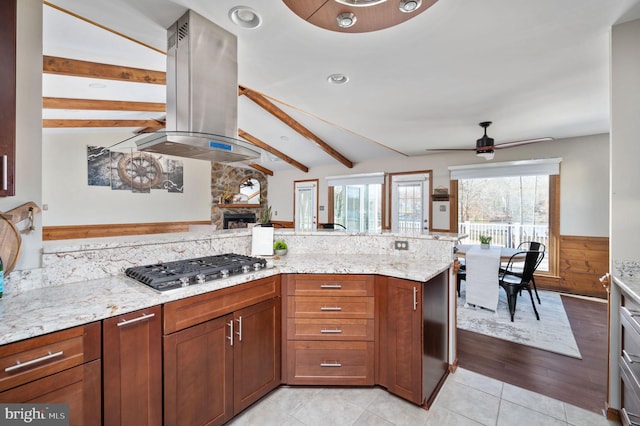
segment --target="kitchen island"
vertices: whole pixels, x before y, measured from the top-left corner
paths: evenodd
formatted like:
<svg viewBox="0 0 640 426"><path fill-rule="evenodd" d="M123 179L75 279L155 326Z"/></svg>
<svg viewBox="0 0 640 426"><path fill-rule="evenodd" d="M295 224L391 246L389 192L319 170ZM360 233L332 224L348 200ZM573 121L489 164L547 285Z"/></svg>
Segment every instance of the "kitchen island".
<svg viewBox="0 0 640 426"><path fill-rule="evenodd" d="M238 328L258 311L261 318L256 324L270 324L271 366L277 365L268 384L257 384L229 410L233 413L243 409L279 383L296 384L300 379L292 368L295 356L287 356L287 347L310 348L313 338L287 338L294 315L288 306L295 306L295 281L301 277L330 278L332 285L341 280L368 280L371 284L366 297L341 298L338 293L327 300L334 302L362 302L369 307L366 313L347 313L347 309L330 321L341 322L351 314L349 323L366 322L373 332L364 337L335 338L318 343L323 348L351 346L362 348L354 363L365 359L370 367L361 384L380 384L390 391L418 404L432 400L447 373L455 364L455 290L451 284L452 247L458 238L454 235L407 236L403 235L352 235L341 233L276 231L275 238L288 242L290 253L281 258L268 257L267 268L161 293L124 276L121 271L128 266L227 252L250 254L251 231L224 231L216 234L163 235L144 241L129 239L70 241L49 245L44 249L41 284L12 282L16 286L0 302L0 347L0 360L3 349L79 327L103 323L103 368L125 368L128 362L120 347L117 363L107 362L115 344L128 341L135 346L149 340L148 349L164 347L164 368L160 357L148 366L148 381L164 376L164 380L176 380L181 371L187 373L189 362L179 369L181 333L201 333L207 340L219 335L223 345L230 342L227 320L220 322L220 334L216 334L215 321L226 319L224 305L229 302ZM142 334L131 334L130 340L124 339L116 319L125 323L158 321L156 326L144 326ZM128 391L121 383L108 387L109 378L119 375L103 373L105 405L110 394ZM197 311L198 319L186 319L183 326L170 324L173 313ZM178 409L182 393L177 393L171 401L166 393L163 404L166 416ZM423 334L437 336L430 345L435 345L435 356L423 358ZM409 329L400 309L394 303L408 305L407 315L417 315ZM237 350L242 347L240 338L235 356L243 355L245 362L262 362L249 352ZM138 402L160 409L157 395ZM407 389L406 378L419 377L412 395ZM400 238L411 250L396 251L394 242ZM228 410L216 421L223 422L234 416ZM392 355L404 351L408 354L402 359L392 359ZM426 371L432 371L428 382L420 379ZM397 353L388 351L392 344L401 345ZM251 328L247 328L244 342L250 340ZM280 344L282 348L282 378L280 374ZM167 366L167 359L173 359L176 367ZM412 357L414 362L408 367L404 361ZM211 359L203 358L196 362L211 363ZM339 375L331 384L341 384ZM343 363L329 362L331 368ZM106 324L113 324L113 333ZM431 359L429 366L422 360ZM258 371L272 371L263 367Z"/></svg>

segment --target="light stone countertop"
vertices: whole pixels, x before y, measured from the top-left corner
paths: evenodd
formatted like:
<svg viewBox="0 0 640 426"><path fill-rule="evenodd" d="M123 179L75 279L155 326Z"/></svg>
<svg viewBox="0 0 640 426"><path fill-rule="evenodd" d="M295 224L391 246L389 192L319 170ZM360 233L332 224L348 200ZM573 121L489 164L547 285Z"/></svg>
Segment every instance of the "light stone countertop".
<svg viewBox="0 0 640 426"><path fill-rule="evenodd" d="M376 274L423 282L450 268L452 262L429 260L421 262L419 257L370 254L328 255L290 253L280 259L268 260L268 268L251 273L232 276L226 279L212 281L182 289L161 293L122 275L36 289L13 295L8 295L0 299L0 345L92 322L192 296L217 290L250 281L282 273Z"/></svg>
<svg viewBox="0 0 640 426"><path fill-rule="evenodd" d="M626 294L630 296L634 299L636 303L640 303L640 275L613 275L613 282L621 288Z"/></svg>

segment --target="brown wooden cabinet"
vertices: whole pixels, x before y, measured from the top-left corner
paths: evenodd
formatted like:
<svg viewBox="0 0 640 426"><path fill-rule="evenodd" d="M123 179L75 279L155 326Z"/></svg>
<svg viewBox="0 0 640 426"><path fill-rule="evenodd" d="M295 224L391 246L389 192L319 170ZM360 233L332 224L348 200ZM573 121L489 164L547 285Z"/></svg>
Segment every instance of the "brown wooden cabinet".
<svg viewBox="0 0 640 426"><path fill-rule="evenodd" d="M93 323L87 325L57 332L6 345L0 347L0 403L60 403L69 405L69 425L101 425L101 394L100 323Z"/></svg>
<svg viewBox="0 0 640 426"><path fill-rule="evenodd" d="M448 276L446 271L425 283L389 277L377 281L381 296L379 302L380 315L385 319L380 324L379 365L379 384L384 385L389 392L422 406L426 399L429 406L448 373L447 351L448 347L448 291Z"/></svg>
<svg viewBox="0 0 640 426"><path fill-rule="evenodd" d="M287 340L285 345L286 357L286 383L291 384L318 385L374 385L374 337L375 305L373 276L360 275L304 274L285 275L287 300L286 308Z"/></svg>
<svg viewBox="0 0 640 426"><path fill-rule="evenodd" d="M15 140L16 128L16 44L17 0L5 0L0 3L0 55L3 59L0 68L0 196L15 196L15 156L16 144Z"/></svg>
<svg viewBox="0 0 640 426"><path fill-rule="evenodd" d="M165 332L178 330L164 336L164 404L166 425L215 425L224 424L237 414L278 386L281 380L281 326L280 279L278 275L210 293L165 304Z"/></svg>
<svg viewBox="0 0 640 426"><path fill-rule="evenodd" d="M103 320L104 413L104 425L162 425L162 397L161 306L149 308Z"/></svg>

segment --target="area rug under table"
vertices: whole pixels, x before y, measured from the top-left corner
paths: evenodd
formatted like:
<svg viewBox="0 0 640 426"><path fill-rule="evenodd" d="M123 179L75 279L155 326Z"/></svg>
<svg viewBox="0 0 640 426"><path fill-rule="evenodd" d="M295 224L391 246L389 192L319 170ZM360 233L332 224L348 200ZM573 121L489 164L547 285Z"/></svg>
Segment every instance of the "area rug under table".
<svg viewBox="0 0 640 426"><path fill-rule="evenodd" d="M563 305L560 294L546 291L538 291L542 304L535 301L541 320L537 322L528 292L524 292L518 298L514 320L511 323L505 291L500 289L499 302L497 312L471 306L465 307L465 301L464 282L462 282L461 295L457 302L457 324L458 328L545 350L556 353L576 358L582 358L579 350Z"/></svg>

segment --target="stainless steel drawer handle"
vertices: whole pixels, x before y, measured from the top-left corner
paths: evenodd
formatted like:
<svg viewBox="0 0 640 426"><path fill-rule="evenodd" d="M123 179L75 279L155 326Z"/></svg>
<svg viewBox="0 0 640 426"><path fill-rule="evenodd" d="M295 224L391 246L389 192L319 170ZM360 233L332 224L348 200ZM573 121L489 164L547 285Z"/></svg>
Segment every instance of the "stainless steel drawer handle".
<svg viewBox="0 0 640 426"><path fill-rule="evenodd" d="M637 415L633 413L627 412L625 408L622 408L622 416L624 420L624 424L632 426L640 426L640 423L631 420L632 416L635 419L640 419L640 416Z"/></svg>
<svg viewBox="0 0 640 426"><path fill-rule="evenodd" d="M230 346L233 346L234 338L234 322L232 318L226 325L228 325L230 328L230 335L226 337L230 342Z"/></svg>
<svg viewBox="0 0 640 426"><path fill-rule="evenodd" d="M7 171L8 165L8 159L7 155L3 155L2 158L2 190L7 190L8 188L8 169Z"/></svg>
<svg viewBox="0 0 640 426"><path fill-rule="evenodd" d="M55 353L51 353L50 350L47 355L28 361L22 363L17 360L15 365L8 367L3 370L6 372L10 372L22 368L27 367L31 365L49 360L58 357L63 356L63 350Z"/></svg>
<svg viewBox="0 0 640 426"><path fill-rule="evenodd" d="M236 333L238 336L238 340L241 341L242 341L242 316L238 316L240 317L236 320L238 323L238 330Z"/></svg>
<svg viewBox="0 0 640 426"><path fill-rule="evenodd" d="M340 311L343 309L340 307L321 307L320 310L323 311Z"/></svg>
<svg viewBox="0 0 640 426"><path fill-rule="evenodd" d="M343 365L340 363L335 362L333 363L324 362L319 365L322 367L340 367Z"/></svg>
<svg viewBox="0 0 640 426"><path fill-rule="evenodd" d="M324 289L340 289L343 287L339 284L321 284L320 287Z"/></svg>
<svg viewBox="0 0 640 426"><path fill-rule="evenodd" d="M622 353L622 354L627 363L632 364L638 362L640 362L640 356L630 354L625 350L623 348Z"/></svg>
<svg viewBox="0 0 640 426"><path fill-rule="evenodd" d="M342 330L340 329L323 329L322 328L321 333L326 334L337 334L342 333Z"/></svg>
<svg viewBox="0 0 640 426"><path fill-rule="evenodd" d="M128 320L124 320L116 324L119 328L120 327L146 320L154 317L156 315L153 313L149 314L143 314L142 316Z"/></svg>

